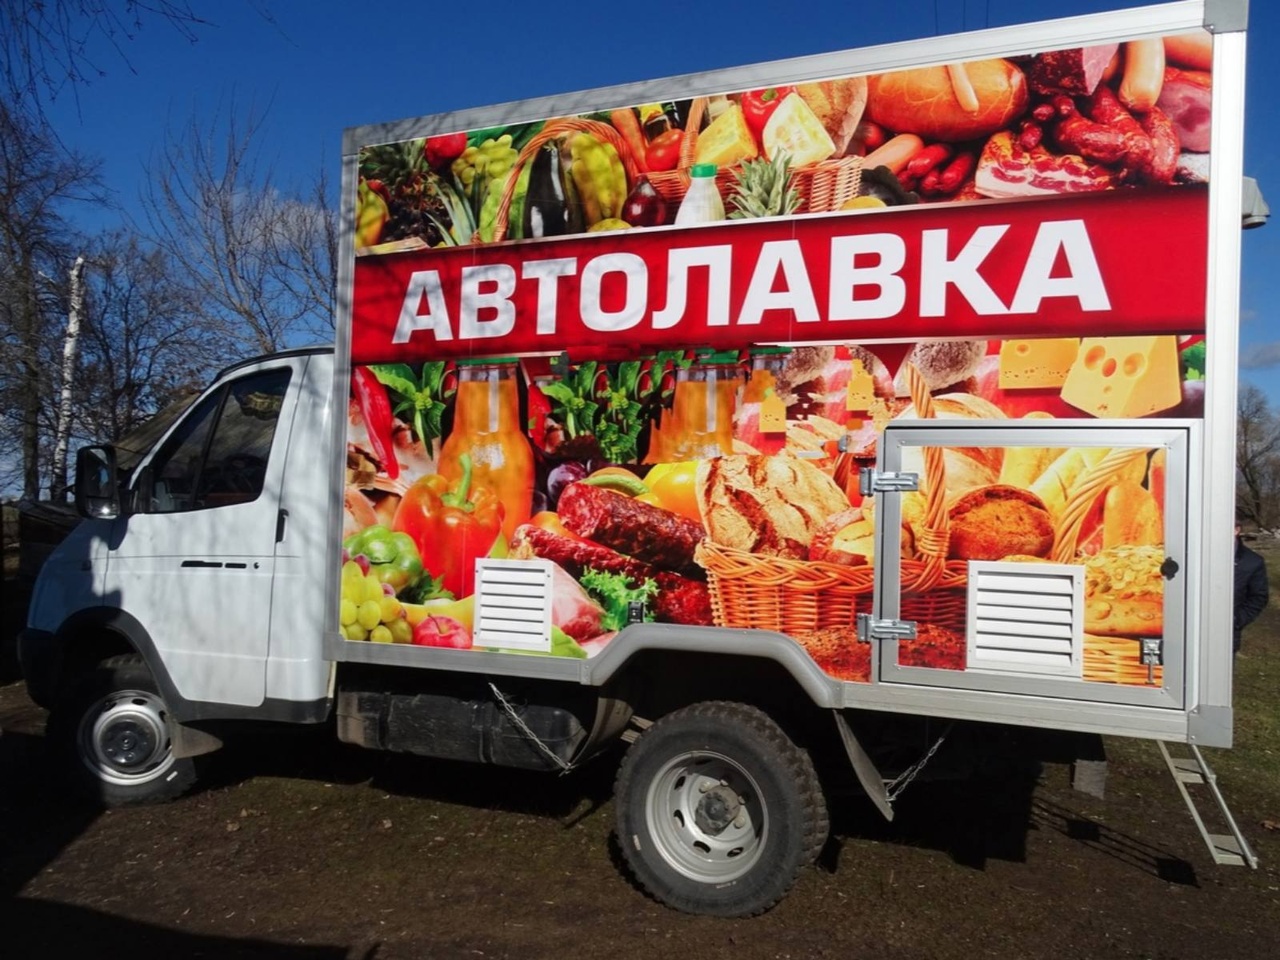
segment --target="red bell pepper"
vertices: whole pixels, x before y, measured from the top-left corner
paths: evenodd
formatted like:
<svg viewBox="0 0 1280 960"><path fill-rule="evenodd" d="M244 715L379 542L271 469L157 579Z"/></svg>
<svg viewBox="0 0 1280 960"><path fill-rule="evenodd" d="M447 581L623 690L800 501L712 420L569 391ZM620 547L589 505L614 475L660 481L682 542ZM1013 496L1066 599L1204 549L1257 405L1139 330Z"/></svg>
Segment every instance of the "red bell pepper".
<svg viewBox="0 0 1280 960"><path fill-rule="evenodd" d="M431 574L442 578L442 586L459 599L474 593L474 566L476 559L488 556L501 532L505 510L496 493L487 487L472 487L473 464L469 454L461 454L457 460L463 475L452 489L447 478L437 474L421 477L409 487L398 506L392 522L393 530L409 534L417 546L425 567Z"/></svg>
<svg viewBox="0 0 1280 960"><path fill-rule="evenodd" d="M401 470L395 454L392 437L393 427L393 416L385 388L377 379L376 375L367 367L354 367L352 374L352 391L363 419L373 453L390 479L397 479Z"/></svg>
<svg viewBox="0 0 1280 960"><path fill-rule="evenodd" d="M785 97L795 90L793 86L779 86L750 91L741 96L741 106L746 124L758 141L762 136L765 125L774 111Z"/></svg>

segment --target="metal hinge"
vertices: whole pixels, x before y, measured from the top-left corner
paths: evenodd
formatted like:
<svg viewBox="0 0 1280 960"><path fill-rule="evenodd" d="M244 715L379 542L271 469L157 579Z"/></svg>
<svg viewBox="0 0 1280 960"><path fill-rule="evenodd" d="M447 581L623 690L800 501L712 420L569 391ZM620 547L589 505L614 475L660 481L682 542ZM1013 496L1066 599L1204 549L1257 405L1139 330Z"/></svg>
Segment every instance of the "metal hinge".
<svg viewBox="0 0 1280 960"><path fill-rule="evenodd" d="M874 640L911 640L917 637L917 625L915 621L888 619L875 619L870 613L860 613L855 616L858 642L868 643Z"/></svg>
<svg viewBox="0 0 1280 960"><path fill-rule="evenodd" d="M868 496L883 492L903 492L919 490L919 474L909 472L882 472L870 467L864 467L859 470L859 487L861 495Z"/></svg>

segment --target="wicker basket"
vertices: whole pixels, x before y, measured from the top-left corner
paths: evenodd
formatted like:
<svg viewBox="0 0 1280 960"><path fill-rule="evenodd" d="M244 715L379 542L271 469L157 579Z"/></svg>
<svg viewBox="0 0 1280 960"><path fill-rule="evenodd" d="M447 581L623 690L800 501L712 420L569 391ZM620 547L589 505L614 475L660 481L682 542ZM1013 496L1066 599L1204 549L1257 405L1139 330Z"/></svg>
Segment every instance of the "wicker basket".
<svg viewBox="0 0 1280 960"><path fill-rule="evenodd" d="M860 186L862 163L861 157L841 157L792 169L792 185L801 199L797 212L831 212L839 209L843 203L857 195ZM707 98L702 97L693 99L686 123L685 134L682 140L676 169L669 171L649 171L645 176L665 201L677 205L683 198L690 184L690 171L695 159L699 128L707 106ZM717 170L716 187L727 204L736 184L736 178L731 168Z"/></svg>
<svg viewBox="0 0 1280 960"><path fill-rule="evenodd" d="M529 141L519 153L507 176L495 219L493 242L505 240L509 227L508 219L520 173L526 163L532 160L539 150L547 144L575 133L587 133L603 143L608 143L617 151L626 175L628 190L635 183L639 175L634 159L621 134L608 124L583 118L570 117L551 120L547 122L542 130Z"/></svg>
<svg viewBox="0 0 1280 960"><path fill-rule="evenodd" d="M713 615L716 625L779 630L803 642L806 638L835 627L854 628L857 613L871 611L875 568L763 556L702 541L694 557L707 570ZM933 624L963 636L966 612L967 563L946 559L949 536L943 449L929 446L923 451L926 465L924 527L915 540L921 558L901 560L902 617ZM933 417L933 404L926 384L912 365L905 367L912 397L922 417Z"/></svg>

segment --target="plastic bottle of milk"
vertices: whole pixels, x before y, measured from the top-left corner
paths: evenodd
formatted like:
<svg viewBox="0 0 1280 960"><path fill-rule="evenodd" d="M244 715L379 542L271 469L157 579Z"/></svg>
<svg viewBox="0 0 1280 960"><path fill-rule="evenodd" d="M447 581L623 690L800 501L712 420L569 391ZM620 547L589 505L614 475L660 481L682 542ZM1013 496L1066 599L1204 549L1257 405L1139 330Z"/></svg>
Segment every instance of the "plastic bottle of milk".
<svg viewBox="0 0 1280 960"><path fill-rule="evenodd" d="M694 164L690 171L691 179L689 188L679 207L675 220L675 225L687 225L723 221L725 217L725 211L722 199L716 185L716 176L717 168L714 163Z"/></svg>

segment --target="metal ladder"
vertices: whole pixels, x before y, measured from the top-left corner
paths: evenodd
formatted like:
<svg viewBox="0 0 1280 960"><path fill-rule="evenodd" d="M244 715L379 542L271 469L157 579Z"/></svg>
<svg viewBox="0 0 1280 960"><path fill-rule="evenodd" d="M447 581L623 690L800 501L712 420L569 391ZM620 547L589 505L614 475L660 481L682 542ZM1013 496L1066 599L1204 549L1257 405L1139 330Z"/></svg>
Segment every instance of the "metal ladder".
<svg viewBox="0 0 1280 960"><path fill-rule="evenodd" d="M1256 870L1258 863L1257 858L1232 816L1218 787L1215 775L1205 760L1198 747L1193 744L1186 744L1192 755L1185 757L1172 757L1167 741L1157 741L1162 756L1215 862L1221 865L1246 865ZM1230 833L1226 834L1210 834L1189 789L1190 786L1206 786Z"/></svg>

